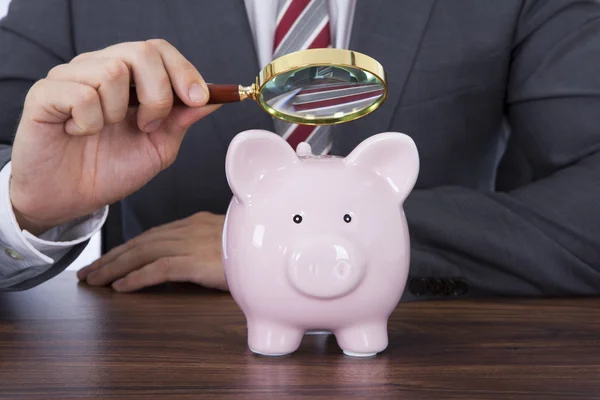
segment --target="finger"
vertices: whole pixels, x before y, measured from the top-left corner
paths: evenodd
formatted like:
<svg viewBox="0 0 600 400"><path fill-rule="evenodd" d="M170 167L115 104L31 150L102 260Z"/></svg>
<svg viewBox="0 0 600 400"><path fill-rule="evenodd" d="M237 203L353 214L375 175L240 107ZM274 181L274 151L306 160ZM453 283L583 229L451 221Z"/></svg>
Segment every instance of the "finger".
<svg viewBox="0 0 600 400"><path fill-rule="evenodd" d="M112 249L106 254L105 254L90 264L82 268L77 271L77 278L81 281L85 281L90 274L106 265L111 262L115 260L117 257L128 249L127 243L119 246Z"/></svg>
<svg viewBox="0 0 600 400"><path fill-rule="evenodd" d="M163 238L155 242L150 242L142 243L121 254L113 261L102 266L89 274L86 280L87 283L94 286L101 286L106 285L124 276L130 272L151 263L160 258L178 255L186 255L188 243L178 238Z"/></svg>
<svg viewBox="0 0 600 400"><path fill-rule="evenodd" d="M123 43L111 46L92 55L80 58L77 62L82 62L87 58L116 58L126 63L130 70L136 85L136 91L140 105L138 109L137 122L140 130L150 133L159 129L164 119L170 114L173 104L173 88L160 54L156 47L148 42L138 42L134 43Z"/></svg>
<svg viewBox="0 0 600 400"><path fill-rule="evenodd" d="M137 238L134 238L121 245L116 247L112 249L107 253L103 255L90 264L84 267L77 271L77 276L79 280L86 280L89 274L99 269L105 265L113 261L120 255L126 251L130 250L133 246L134 242ZM148 232L144 233L147 234Z"/></svg>
<svg viewBox="0 0 600 400"><path fill-rule="evenodd" d="M158 242L182 237L185 238L189 235L187 228L191 223L188 216L188 218L177 220L169 223L154 227L139 235L129 240L125 243L112 249L107 253L90 264L80 269L77 273L78 279L85 280L90 273L99 269L117 259L123 253L131 250L136 246L149 242ZM190 111L195 109L186 109Z"/></svg>
<svg viewBox="0 0 600 400"><path fill-rule="evenodd" d="M183 56L175 47L165 40L159 39L148 40L159 52L171 81L172 86L180 99L189 106L193 107L204 106L209 98L207 85L199 72L194 65Z"/></svg>
<svg viewBox="0 0 600 400"><path fill-rule="evenodd" d="M24 116L33 121L45 123L65 123L65 131L72 135L89 135L99 133L105 125L99 96L96 90L90 86L74 82L62 82L43 79L35 83L27 95L24 110Z"/></svg>
<svg viewBox="0 0 600 400"><path fill-rule="evenodd" d="M131 292L146 287L168 282L193 282L196 274L199 268L194 262L193 257L179 256L167 257L161 258L150 264L130 273L125 277L114 282L112 286L116 291L123 292Z"/></svg>
<svg viewBox="0 0 600 400"><path fill-rule="evenodd" d="M175 222L152 228L145 232L121 245L114 248L90 264L80 269L77 273L78 280L86 280L89 274L113 262L124 253L130 251L135 247L146 243L153 242L153 243L174 238L176 235L173 229L175 224L181 221L175 221Z"/></svg>
<svg viewBox="0 0 600 400"><path fill-rule="evenodd" d="M99 95L104 118L104 123L108 125L117 123L123 121L127 115L129 99L130 76L128 67L124 62L117 59L86 59L77 63L63 64L53 68L48 75L49 80L64 81L73 81L91 86L96 89Z"/></svg>
<svg viewBox="0 0 600 400"><path fill-rule="evenodd" d="M124 276L133 271L153 262L159 258L183 254L185 250L181 248L185 242L177 239L164 239L157 242L151 241L140 244L121 254L113 261L104 265L96 270L87 275L86 282L93 286L104 286Z"/></svg>

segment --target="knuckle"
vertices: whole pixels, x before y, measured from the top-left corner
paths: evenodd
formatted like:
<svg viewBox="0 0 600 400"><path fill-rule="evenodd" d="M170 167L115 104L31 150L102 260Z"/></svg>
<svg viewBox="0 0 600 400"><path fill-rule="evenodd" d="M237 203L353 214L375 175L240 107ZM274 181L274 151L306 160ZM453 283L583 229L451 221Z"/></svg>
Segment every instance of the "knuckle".
<svg viewBox="0 0 600 400"><path fill-rule="evenodd" d="M161 277L168 280L172 279L174 274L174 270L173 265L170 258L169 257L165 257L158 260L157 263L158 270Z"/></svg>
<svg viewBox="0 0 600 400"><path fill-rule="evenodd" d="M160 93L155 95L149 99L145 106L152 110L160 111L165 110L167 114L170 110L173 104L173 98L172 93L168 92L169 93Z"/></svg>
<svg viewBox="0 0 600 400"><path fill-rule="evenodd" d="M151 39L147 40L147 42L154 46L159 47L171 46L169 42L166 40L161 38L157 38L155 39Z"/></svg>
<svg viewBox="0 0 600 400"><path fill-rule="evenodd" d="M112 82L129 75L129 69L123 61L116 59L110 59L104 62L104 67L106 75L108 80Z"/></svg>
<svg viewBox="0 0 600 400"><path fill-rule="evenodd" d="M138 243L135 238L128 240L125 244L119 246L119 248L123 247L122 248L121 254L117 257L121 257L131 252L137 247Z"/></svg>
<svg viewBox="0 0 600 400"><path fill-rule="evenodd" d="M97 52L90 52L86 53L83 53L78 55L71 59L70 63L73 64L75 64L88 59L93 56Z"/></svg>
<svg viewBox="0 0 600 400"><path fill-rule="evenodd" d="M160 76L157 80L156 83L159 89L159 92L156 97L163 98L163 97L168 100L171 96L170 95L172 94L171 87L171 81L169 77L166 73L166 70L165 73Z"/></svg>
<svg viewBox="0 0 600 400"><path fill-rule="evenodd" d="M47 77L51 79L59 75L66 66L66 64L61 64L55 66L48 72Z"/></svg>
<svg viewBox="0 0 600 400"><path fill-rule="evenodd" d="M170 269L171 269L172 264L170 258L168 257L163 257L165 258L160 258L157 262L157 266L162 270L166 271Z"/></svg>
<svg viewBox="0 0 600 400"><path fill-rule="evenodd" d="M156 226L153 226L149 228L146 232L147 236L148 235L152 234L160 230L160 225ZM141 234L132 240L136 240L137 238L138 242L142 236Z"/></svg>
<svg viewBox="0 0 600 400"><path fill-rule="evenodd" d="M41 95L45 92L47 84L47 80L45 79L40 79L33 84L27 94L25 101L27 103L29 103L36 100Z"/></svg>
<svg viewBox="0 0 600 400"><path fill-rule="evenodd" d="M150 57L155 56L157 52L157 50L150 42L146 41L142 42L137 43L136 48L136 52L138 55L144 59Z"/></svg>
<svg viewBox="0 0 600 400"><path fill-rule="evenodd" d="M78 103L84 105L91 105L98 102L99 100L98 94L96 90L93 88L89 86L84 86L80 88L80 93L78 97Z"/></svg>
<svg viewBox="0 0 600 400"><path fill-rule="evenodd" d="M199 211L191 216L190 219L194 224L198 224L204 222L207 218L209 215L209 213L205 211Z"/></svg>
<svg viewBox="0 0 600 400"><path fill-rule="evenodd" d="M84 60L88 60L91 58L95 57L100 56L104 53L107 48L102 49L92 50L85 52L81 53L72 58L70 62L72 63Z"/></svg>
<svg viewBox="0 0 600 400"><path fill-rule="evenodd" d="M149 107L150 108L155 110L160 111L164 110L167 115L172 105L172 99L167 97L168 96L162 96L164 97L159 97L155 99L148 105Z"/></svg>
<svg viewBox="0 0 600 400"><path fill-rule="evenodd" d="M82 53L72 58L70 62L72 63L76 63L80 61L86 57L87 57L87 55L86 53Z"/></svg>
<svg viewBox="0 0 600 400"><path fill-rule="evenodd" d="M166 117L173 105L173 93L169 77L165 74L156 80L152 89L147 89L140 99L141 104L142 104L149 109L155 111L164 111Z"/></svg>

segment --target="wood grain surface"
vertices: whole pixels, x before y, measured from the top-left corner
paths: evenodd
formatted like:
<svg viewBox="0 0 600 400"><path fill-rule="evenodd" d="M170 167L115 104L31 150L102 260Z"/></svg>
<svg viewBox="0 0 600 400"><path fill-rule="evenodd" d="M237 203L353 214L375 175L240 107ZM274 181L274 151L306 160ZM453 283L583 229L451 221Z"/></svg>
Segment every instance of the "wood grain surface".
<svg viewBox="0 0 600 400"><path fill-rule="evenodd" d="M107 399L360 399L600 399L600 299L482 299L401 303L389 323L390 345L384 353L369 359L354 359L342 355L333 335L306 336L298 353L280 358L268 358L254 355L247 349L245 319L228 293L204 290L191 285L167 285L133 294L118 294L107 288L92 288L78 283L73 273L67 272L30 291L0 294L0 399L65 399L84 398Z"/></svg>

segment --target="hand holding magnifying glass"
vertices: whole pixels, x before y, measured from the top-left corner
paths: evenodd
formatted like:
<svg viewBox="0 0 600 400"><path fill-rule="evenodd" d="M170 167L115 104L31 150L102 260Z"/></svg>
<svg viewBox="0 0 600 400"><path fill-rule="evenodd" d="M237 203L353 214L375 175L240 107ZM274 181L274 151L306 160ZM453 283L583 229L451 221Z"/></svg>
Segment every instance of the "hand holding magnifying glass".
<svg viewBox="0 0 600 400"><path fill-rule="evenodd" d="M207 84L210 96L208 104L221 104L253 99L267 112L273 116L288 122L311 125L329 125L351 121L371 113L383 103L387 96L387 90L385 72L382 66L374 59L358 52L341 49L309 49L285 55L273 61L261 70L254 83L248 86L221 84ZM133 86L130 95L130 105L140 105ZM176 97L176 103L183 104L181 100Z"/></svg>

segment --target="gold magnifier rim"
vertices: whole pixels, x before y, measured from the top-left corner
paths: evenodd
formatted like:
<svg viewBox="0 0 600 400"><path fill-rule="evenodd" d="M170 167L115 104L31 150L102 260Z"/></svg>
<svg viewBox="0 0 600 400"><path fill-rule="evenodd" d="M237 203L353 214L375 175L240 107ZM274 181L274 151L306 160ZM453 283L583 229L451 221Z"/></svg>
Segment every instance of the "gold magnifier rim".
<svg viewBox="0 0 600 400"><path fill-rule="evenodd" d="M385 71L380 63L371 57L353 50L326 48L319 49L309 49L287 54L274 60L262 69L257 77L255 84L245 88L240 88L240 96L246 98L251 97L270 115L288 122L306 125L333 125L348 122L366 116L381 106L387 98L388 91ZM290 71L314 66L348 67L363 70L375 76L383 84L384 92L379 99L368 107L352 113L346 114L340 117L321 118L314 120L294 116L277 111L261 101L260 95L261 91L266 84L277 76Z"/></svg>

